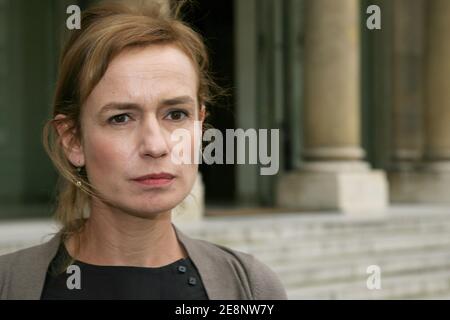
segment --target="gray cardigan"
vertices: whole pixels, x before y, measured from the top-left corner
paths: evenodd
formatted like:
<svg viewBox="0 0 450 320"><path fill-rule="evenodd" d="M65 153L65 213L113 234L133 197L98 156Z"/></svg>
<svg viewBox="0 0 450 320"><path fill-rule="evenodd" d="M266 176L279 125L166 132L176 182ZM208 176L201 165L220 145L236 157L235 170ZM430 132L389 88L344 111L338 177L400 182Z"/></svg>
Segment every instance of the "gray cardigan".
<svg viewBox="0 0 450 320"><path fill-rule="evenodd" d="M208 296L212 300L282 300L287 299L286 292L277 275L269 268L251 255L205 241L191 238L184 234L174 225L178 240L183 244L189 256L199 272ZM28 299L35 300L40 299L43 288L48 267L58 250L60 243L60 234L58 233L49 241L43 244L9 254L0 257L0 299Z"/></svg>

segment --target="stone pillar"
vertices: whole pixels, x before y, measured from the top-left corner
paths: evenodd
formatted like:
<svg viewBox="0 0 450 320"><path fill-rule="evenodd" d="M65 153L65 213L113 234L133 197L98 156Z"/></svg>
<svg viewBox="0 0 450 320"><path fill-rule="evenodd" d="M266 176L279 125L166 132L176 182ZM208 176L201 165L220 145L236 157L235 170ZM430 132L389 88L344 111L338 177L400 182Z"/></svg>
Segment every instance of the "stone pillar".
<svg viewBox="0 0 450 320"><path fill-rule="evenodd" d="M425 136L423 162L416 172L411 173L404 177L400 186L402 191L400 201L405 202L450 204L450 196L448 191L450 187L450 80L450 45L448 38L450 31L450 1L444 0L426 0L427 10L425 68L425 103L424 107L425 131Z"/></svg>
<svg viewBox="0 0 450 320"><path fill-rule="evenodd" d="M426 142L425 157L428 162L433 163L439 162L446 166L450 161L450 57L450 42L448 41L450 30L450 1L444 0L431 0L427 2L429 6L428 15L427 51L426 66L426 105L425 112Z"/></svg>
<svg viewBox="0 0 450 320"><path fill-rule="evenodd" d="M383 212L387 201L387 187L384 172L372 171L363 159L365 155L361 147L360 100L360 37L359 0L306 0L304 79L304 131L304 166L298 171L280 177L277 197L279 206L311 210L339 210L349 213Z"/></svg>
<svg viewBox="0 0 450 320"><path fill-rule="evenodd" d="M423 0L395 0L393 4L393 49L394 53L393 64L393 82L392 143L392 162L399 170L408 168L421 159L423 146L423 135L422 114L424 94L424 74L422 65L424 56L424 16L425 4Z"/></svg>
<svg viewBox="0 0 450 320"><path fill-rule="evenodd" d="M354 0L334 1L326 0L306 1L305 54L304 66L305 70L305 85L304 92L305 102L304 119L305 149L303 153L305 158L309 160L360 160L365 155L360 145L359 74L359 48L360 44L359 37L358 1Z"/></svg>
<svg viewBox="0 0 450 320"><path fill-rule="evenodd" d="M449 190L450 186L450 80L450 44L447 40L450 29L450 1L444 0L429 0L425 2L427 6L426 29L425 65L425 102L424 106L425 136L423 160L419 168L414 172L408 173L401 181L402 198L396 200L403 202L439 204L450 204Z"/></svg>
<svg viewBox="0 0 450 320"><path fill-rule="evenodd" d="M424 59L425 5L425 0L397 0L392 3L393 7L393 68L392 72L393 82L392 126L391 153L389 169L390 197L392 202L411 202L415 196L411 191L415 186L415 181L410 179L420 168L423 151L424 136L423 115L425 84L423 63Z"/></svg>

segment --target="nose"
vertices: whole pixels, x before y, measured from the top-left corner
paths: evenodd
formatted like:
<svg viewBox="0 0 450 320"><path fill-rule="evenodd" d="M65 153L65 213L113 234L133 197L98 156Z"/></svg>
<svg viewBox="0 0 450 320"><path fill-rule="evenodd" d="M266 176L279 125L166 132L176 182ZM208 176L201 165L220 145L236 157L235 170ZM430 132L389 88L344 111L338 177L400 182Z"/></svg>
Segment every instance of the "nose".
<svg viewBox="0 0 450 320"><path fill-rule="evenodd" d="M169 149L167 139L164 130L159 122L155 116L150 116L142 123L142 129L140 135L140 152L141 156L146 157L158 158L166 155L169 153Z"/></svg>

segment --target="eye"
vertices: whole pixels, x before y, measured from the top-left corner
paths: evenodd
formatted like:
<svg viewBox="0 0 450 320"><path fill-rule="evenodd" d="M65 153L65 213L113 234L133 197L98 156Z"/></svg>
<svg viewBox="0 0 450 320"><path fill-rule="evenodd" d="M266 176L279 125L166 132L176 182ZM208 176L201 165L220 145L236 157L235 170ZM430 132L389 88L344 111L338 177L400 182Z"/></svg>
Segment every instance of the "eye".
<svg viewBox="0 0 450 320"><path fill-rule="evenodd" d="M128 122L131 118L128 114L121 114L114 116L110 118L109 118L108 122L114 124L123 124Z"/></svg>
<svg viewBox="0 0 450 320"><path fill-rule="evenodd" d="M172 110L174 111L170 111L167 116L169 120L178 121L180 121L184 119L190 115L186 112L182 110Z"/></svg>

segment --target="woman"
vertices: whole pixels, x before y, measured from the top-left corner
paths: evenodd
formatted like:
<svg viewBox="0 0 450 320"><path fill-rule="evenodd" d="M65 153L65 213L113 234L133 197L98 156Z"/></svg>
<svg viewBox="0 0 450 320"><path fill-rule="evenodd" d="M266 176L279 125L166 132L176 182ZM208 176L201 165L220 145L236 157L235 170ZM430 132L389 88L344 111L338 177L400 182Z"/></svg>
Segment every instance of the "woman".
<svg viewBox="0 0 450 320"><path fill-rule="evenodd" d="M194 133L196 124L203 124L212 83L208 75L208 57L200 36L173 15L165 13L155 4L139 5L104 3L85 11L80 28L72 34L62 53L54 103L53 119L44 128L44 146L62 178L56 215L63 228L48 243L0 257L0 298L5 299L286 299L286 293L275 273L252 256L204 241L192 239L180 232L171 222L171 210L190 194L199 167L193 162L175 162L173 133L181 128L189 133L190 141L185 141L186 148L193 156L200 141Z"/></svg>

